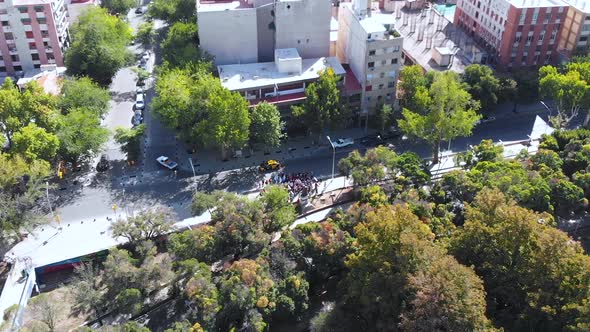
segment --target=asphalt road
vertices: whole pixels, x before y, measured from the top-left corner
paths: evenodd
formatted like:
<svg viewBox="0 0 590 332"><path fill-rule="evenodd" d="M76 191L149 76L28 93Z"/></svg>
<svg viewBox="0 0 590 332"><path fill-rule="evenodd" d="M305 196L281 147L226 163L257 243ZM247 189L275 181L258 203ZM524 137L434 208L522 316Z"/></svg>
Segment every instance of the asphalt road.
<svg viewBox="0 0 590 332"><path fill-rule="evenodd" d="M263 176L253 168L220 172L215 174L203 175L194 178L188 161L189 155L185 146L176 139L173 131L165 127L161 123L150 111L149 105L154 95L152 78L146 88L146 108L144 112L144 122L146 126L145 140L142 145L142 159L132 168L124 162L125 157L116 143L112 139L107 145L105 152L111 161L112 169L105 173L98 173L91 171L75 176L85 179L76 184L71 181L55 191L55 205L62 221L66 222L90 219L112 214L114 205L119 210L131 211L160 204L171 207L182 218L189 217L189 206L191 194L195 189L201 190L222 189L240 192L254 189ZM482 124L475 128L472 136L455 140L450 144L453 151L462 151L484 139L510 141L527 139L527 135L531 132L536 114L524 113L515 114L506 111L494 121ZM130 127L136 88L136 74L129 68L124 68L117 73L110 88L112 99L110 112L102 123L113 131L117 126ZM312 172L317 177L328 178L332 172L332 148L323 145L304 157L291 159L286 162L285 172ZM430 157L431 147L422 141L398 140L392 142L398 151L413 151L422 157ZM179 170L176 174L159 166L154 159L161 155L166 155L179 163ZM353 146L336 150L336 174L338 161L354 149L366 149L357 143ZM162 61L158 58L159 50L155 47L148 62L148 70L152 71L154 64ZM137 15L132 12L128 15L131 26L135 28L141 23L144 15ZM546 112L540 104L538 111L546 119ZM133 46L135 53L144 52L140 46ZM156 27L161 27L163 22L155 21Z"/></svg>

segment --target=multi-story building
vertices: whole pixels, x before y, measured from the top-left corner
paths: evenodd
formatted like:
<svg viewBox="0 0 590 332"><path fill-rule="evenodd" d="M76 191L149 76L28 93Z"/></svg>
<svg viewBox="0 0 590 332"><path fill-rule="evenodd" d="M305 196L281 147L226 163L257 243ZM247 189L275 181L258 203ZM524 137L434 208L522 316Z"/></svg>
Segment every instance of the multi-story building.
<svg viewBox="0 0 590 332"><path fill-rule="evenodd" d="M558 48L559 54L566 58L579 54L586 54L590 49L590 45L589 41L590 35L590 1L584 0L562 0L570 5L567 13L559 39Z"/></svg>
<svg viewBox="0 0 590 332"><path fill-rule="evenodd" d="M273 61L275 49L288 48L296 48L302 58L313 58L329 56L330 34L331 0L241 0L237 1L225 0L197 0L197 14L199 25L200 46L214 57L216 65L263 62Z"/></svg>
<svg viewBox="0 0 590 332"><path fill-rule="evenodd" d="M307 85L317 80L321 71L331 68L337 76L342 77L338 84L342 85L346 84L346 71L335 57L326 57L303 59L295 48L275 49L275 62L267 62L243 64L222 65L218 66L219 77L223 86L232 91L240 92L253 106L263 101L273 104L284 110L289 110L288 106L302 102L306 98L305 91Z"/></svg>
<svg viewBox="0 0 590 332"><path fill-rule="evenodd" d="M501 69L507 70L528 67L536 67L557 62L559 58L557 50L558 40L569 6L560 0L458 0L454 21L456 25L466 30L492 54L492 61Z"/></svg>
<svg viewBox="0 0 590 332"><path fill-rule="evenodd" d="M68 22L67 15L63 0L0 0L0 73L7 75L19 75L25 72L33 70L47 64L55 64L63 67L63 53L69 42L68 33Z"/></svg>
<svg viewBox="0 0 590 332"><path fill-rule="evenodd" d="M397 78L402 61L403 36L394 27L395 20L394 15L371 10L368 0L353 0L352 2L340 3L338 23L339 27L337 46L337 56L341 63L348 64L362 87L360 111L366 115L375 110L381 104L394 104Z"/></svg>

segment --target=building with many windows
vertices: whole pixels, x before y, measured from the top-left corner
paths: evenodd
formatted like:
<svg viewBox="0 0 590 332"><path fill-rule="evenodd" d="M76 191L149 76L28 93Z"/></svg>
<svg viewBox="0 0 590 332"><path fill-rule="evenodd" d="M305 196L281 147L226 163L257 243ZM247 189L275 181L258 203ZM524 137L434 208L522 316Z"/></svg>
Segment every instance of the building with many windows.
<svg viewBox="0 0 590 332"><path fill-rule="evenodd" d="M290 48L296 48L302 58L315 58L328 56L330 45L330 21L332 4L329 0L197 0L197 16L199 24L199 35L201 47L214 57L214 61L218 65L263 62L273 61L275 49Z"/></svg>
<svg viewBox="0 0 590 332"><path fill-rule="evenodd" d="M396 84L402 60L403 37L395 28L395 17L390 13L382 13L377 10L371 10L369 0L353 0L352 2L340 3L338 22L337 57L340 62L348 65L358 80L362 88L361 103L360 108L361 114L366 116L380 105L385 104L394 104L395 100Z"/></svg>
<svg viewBox="0 0 590 332"><path fill-rule="evenodd" d="M0 74L15 76L20 76L25 72L31 71L47 64L54 64L62 67L64 63L63 54L69 42L68 20L64 0L0 0Z"/></svg>
<svg viewBox="0 0 590 332"><path fill-rule="evenodd" d="M454 21L456 25L468 31L474 39L486 48L492 56L491 62L496 64L498 68L507 70L530 67L536 67L548 64L554 64L559 60L558 49L558 41L568 10L568 5L560 0L458 0Z"/></svg>
<svg viewBox="0 0 590 332"><path fill-rule="evenodd" d="M590 49L590 1L584 0L562 0L570 5L569 9L568 9L559 40L558 46L558 50L565 59L575 55L582 54L587 54Z"/></svg>

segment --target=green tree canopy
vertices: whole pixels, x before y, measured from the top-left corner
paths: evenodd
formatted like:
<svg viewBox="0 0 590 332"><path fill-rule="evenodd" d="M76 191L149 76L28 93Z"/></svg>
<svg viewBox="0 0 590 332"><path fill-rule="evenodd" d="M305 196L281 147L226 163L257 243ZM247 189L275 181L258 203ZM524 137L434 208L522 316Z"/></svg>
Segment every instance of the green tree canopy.
<svg viewBox="0 0 590 332"><path fill-rule="evenodd" d="M117 17L109 15L104 8L93 8L86 9L72 28L72 42L65 55L65 61L69 74L76 76L87 76L102 85L107 85L118 70L131 61L131 53L126 48L132 37L131 27Z"/></svg>
<svg viewBox="0 0 590 332"><path fill-rule="evenodd" d="M328 128L336 128L343 125L347 118L348 114L346 108L341 105L340 98L340 92L337 85L339 79L330 67L320 73L319 79L315 82L308 85L305 92L306 96L305 104L301 105L293 106L292 110L295 117L300 119L305 126L310 132L320 136Z"/></svg>
<svg viewBox="0 0 590 332"><path fill-rule="evenodd" d="M52 160L56 156L60 143L58 138L55 134L47 132L44 128L40 128L35 123L30 123L14 134L13 140L14 142L14 151L24 156L28 161L32 161L36 159L40 159L48 161Z"/></svg>
<svg viewBox="0 0 590 332"><path fill-rule="evenodd" d="M281 119L280 113L276 106L266 102L262 102L252 109L250 115L251 122L250 129L250 141L253 143L257 143L262 145L266 148L273 148L279 146L283 135L284 122Z"/></svg>
<svg viewBox="0 0 590 332"><path fill-rule="evenodd" d="M202 56L201 52L198 45L198 28L196 22L175 22L170 28L166 36L161 45L163 59L172 67L183 67L187 64L193 62L198 61Z"/></svg>
<svg viewBox="0 0 590 332"><path fill-rule="evenodd" d="M137 1L135 0L102 0L101 3L101 7L106 8L109 12L111 14L121 14L126 15L130 9L134 7L137 3Z"/></svg>
<svg viewBox="0 0 590 332"><path fill-rule="evenodd" d="M59 106L63 114L67 114L71 110L81 108L85 108L92 112L97 118L106 114L109 109L110 94L107 90L99 86L88 77L83 77L75 79L71 78L66 79L63 84L61 90L62 94L59 100Z"/></svg>
<svg viewBox="0 0 590 332"><path fill-rule="evenodd" d="M443 73L437 73L429 90L430 100L428 103L428 111L424 112L415 111L405 108L402 113L403 118L398 121L399 126L406 134L423 139L432 145L433 149L433 163L436 164L439 160L440 146L443 141L448 141L457 137L470 135L479 117L476 113L478 106L471 98L468 92L463 90L456 74L452 72L445 72Z"/></svg>
<svg viewBox="0 0 590 332"><path fill-rule="evenodd" d="M153 0L148 10L148 15L155 18L165 20L170 26L176 22L189 22L195 20L196 2L191 0Z"/></svg>
<svg viewBox="0 0 590 332"><path fill-rule="evenodd" d="M56 132L60 142L60 154L64 159L76 162L81 159L85 159L100 151L101 147L107 142L109 135L109 131L100 125L100 121L95 113L85 108L79 109L70 109L70 112L63 117L62 121L64 125Z"/></svg>
<svg viewBox="0 0 590 332"><path fill-rule="evenodd" d="M464 72L461 76L462 81L468 85L467 91L471 94L473 99L480 101L482 110L487 111L498 102L498 96L500 92L500 80L494 76L494 74L491 68L485 65L477 64L473 64L466 67Z"/></svg>
<svg viewBox="0 0 590 332"><path fill-rule="evenodd" d="M136 40L140 42L146 48L153 44L155 40L157 34L155 30L153 20L148 22L143 22L138 26L137 31L135 36Z"/></svg>
<svg viewBox="0 0 590 332"><path fill-rule="evenodd" d="M546 224L549 217L517 206L499 191L486 189L481 191L474 203L466 209L466 221L464 227L455 233L451 246L451 251L461 263L473 266L478 275L482 277L487 292L488 312L502 326L510 330L556 331L570 329L581 316L590 296L590 257L584 254L580 245L572 240L564 233Z"/></svg>
<svg viewBox="0 0 590 332"><path fill-rule="evenodd" d="M400 72L400 80L399 87L402 97L400 100L400 106L416 112L423 112L428 106L430 98L428 92L429 81L425 76L424 72L421 66L417 65L410 66L405 66Z"/></svg>

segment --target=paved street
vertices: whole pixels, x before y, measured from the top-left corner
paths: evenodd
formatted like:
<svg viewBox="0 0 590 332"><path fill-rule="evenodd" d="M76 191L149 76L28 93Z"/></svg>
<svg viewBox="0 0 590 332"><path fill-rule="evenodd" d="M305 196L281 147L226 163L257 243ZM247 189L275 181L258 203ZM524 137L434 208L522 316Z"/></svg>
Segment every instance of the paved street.
<svg viewBox="0 0 590 332"><path fill-rule="evenodd" d="M332 170L332 148L328 145L311 145L311 138L296 138L269 153L244 151L244 157L223 161L216 151L199 151L194 154L189 154L185 145L176 139L173 130L164 127L151 112L149 105L154 96L153 78L149 78L146 88L146 107L144 114L146 133L142 148L142 158L133 166L127 165L119 146L111 138L105 150L111 162L112 169L104 174L93 171L77 176L84 179L75 184L71 180L55 191L57 210L62 222L75 222L82 219L97 218L113 214L113 209L130 211L159 204L169 206L175 210L180 218L188 218L191 193L196 187L200 190L223 189L239 192L249 191L256 187L263 176L257 172L256 165L267 159L277 159L286 165L285 172L312 172L318 178L330 177ZM520 105L518 114L512 113L513 105L500 105L494 112L496 120L478 126L471 137L457 139L451 143L451 151L462 151L486 138L505 141L526 140L534 122L535 115L539 114L546 119L547 112L540 104ZM110 113L106 116L103 123L112 131L118 126L130 128L136 89L136 75L131 68L124 68L117 73L110 88L112 97ZM336 163L354 149L365 150L358 142L364 133L362 128L330 133L332 138L353 137L357 139L354 146L336 150ZM422 142L397 139L391 142L399 152L413 151L426 158L431 156L431 147ZM179 163L179 170L177 174L163 168L154 160L161 155L165 155ZM150 54L147 71L153 71L154 64L161 62L157 46ZM143 15L135 15L132 10L127 17L134 30L143 20ZM189 157L193 163L198 177L193 180ZM144 51L141 46L130 46L138 55ZM155 21L156 28L162 28L162 22ZM93 165L98 161L98 156Z"/></svg>

